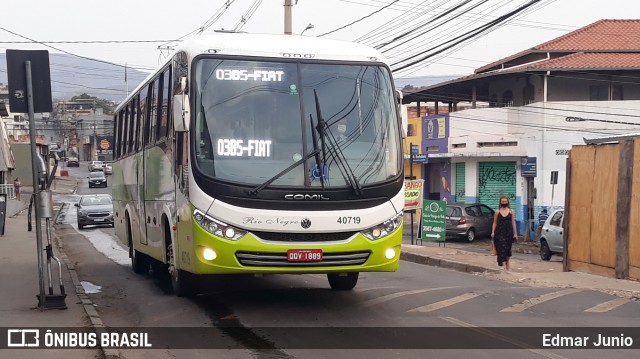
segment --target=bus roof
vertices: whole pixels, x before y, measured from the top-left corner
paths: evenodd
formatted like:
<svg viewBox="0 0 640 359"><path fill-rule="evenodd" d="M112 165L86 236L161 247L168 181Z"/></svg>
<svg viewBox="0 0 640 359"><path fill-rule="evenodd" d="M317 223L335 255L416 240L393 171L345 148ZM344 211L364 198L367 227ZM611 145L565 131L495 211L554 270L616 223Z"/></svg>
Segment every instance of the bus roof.
<svg viewBox="0 0 640 359"><path fill-rule="evenodd" d="M168 59L160 66L146 77L117 108L116 112L120 111L129 98L150 81L158 71L169 63L174 54L180 51L185 51L190 62L196 55L211 53L226 55L249 56L280 58L291 58L301 54L302 59L313 60L323 60L369 62L381 62L386 64L387 60L382 53L366 45L344 41L296 35L268 34L256 34L232 32L219 32L208 35L200 35L192 36L182 41Z"/></svg>
<svg viewBox="0 0 640 359"><path fill-rule="evenodd" d="M321 38L293 35L260 34L238 33L218 32L214 34L194 36L187 39L177 46L176 51L186 51L190 57L197 54L212 52L225 55L257 56L281 58L286 57L291 57L295 54L306 56L311 59L349 61L375 61L386 62L384 56L378 51L362 44Z"/></svg>

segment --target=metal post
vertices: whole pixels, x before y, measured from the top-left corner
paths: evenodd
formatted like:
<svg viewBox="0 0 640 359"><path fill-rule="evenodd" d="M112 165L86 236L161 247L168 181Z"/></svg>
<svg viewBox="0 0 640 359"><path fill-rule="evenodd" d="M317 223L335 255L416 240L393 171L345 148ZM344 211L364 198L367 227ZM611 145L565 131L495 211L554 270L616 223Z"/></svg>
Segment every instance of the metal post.
<svg viewBox="0 0 640 359"><path fill-rule="evenodd" d="M284 0L284 34L291 35L292 33L292 9L293 5L292 0Z"/></svg>
<svg viewBox="0 0 640 359"><path fill-rule="evenodd" d="M98 160L97 153L97 133L96 129L97 125L96 120L96 106L95 101L94 99L93 114L93 134L94 144L92 154L93 160L97 161Z"/></svg>
<svg viewBox="0 0 640 359"><path fill-rule="evenodd" d="M39 308L45 309L45 284L43 274L43 261L42 257L43 253L41 226L41 222L39 210L39 194L40 190L39 185L38 165L37 156L36 134L34 114L33 91L32 84L31 61L25 61L26 71L26 79L28 106L29 125L32 168L33 191L36 232L38 264L39 286L40 295L38 296L39 302Z"/></svg>
<svg viewBox="0 0 640 359"><path fill-rule="evenodd" d="M411 221L410 230L411 240L411 244L414 245L414 217L415 209L412 209L410 215ZM413 145L411 141L410 146L410 179L413 180L413 154L412 147Z"/></svg>

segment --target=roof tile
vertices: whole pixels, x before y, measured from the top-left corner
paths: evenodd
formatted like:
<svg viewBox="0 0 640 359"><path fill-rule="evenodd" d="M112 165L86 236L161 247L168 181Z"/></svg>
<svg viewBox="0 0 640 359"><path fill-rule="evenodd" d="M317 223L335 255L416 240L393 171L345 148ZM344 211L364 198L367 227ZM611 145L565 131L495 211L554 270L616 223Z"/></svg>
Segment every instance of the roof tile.
<svg viewBox="0 0 640 359"><path fill-rule="evenodd" d="M600 20L592 24L557 38L542 44L534 47L533 50L544 51L640 51L640 20Z"/></svg>
<svg viewBox="0 0 640 359"><path fill-rule="evenodd" d="M481 73L492 69L498 66L531 53L550 52L597 52L595 51L623 53L624 52L640 52L640 20L617 20L603 19L584 27L534 47L509 56L476 69L474 73Z"/></svg>

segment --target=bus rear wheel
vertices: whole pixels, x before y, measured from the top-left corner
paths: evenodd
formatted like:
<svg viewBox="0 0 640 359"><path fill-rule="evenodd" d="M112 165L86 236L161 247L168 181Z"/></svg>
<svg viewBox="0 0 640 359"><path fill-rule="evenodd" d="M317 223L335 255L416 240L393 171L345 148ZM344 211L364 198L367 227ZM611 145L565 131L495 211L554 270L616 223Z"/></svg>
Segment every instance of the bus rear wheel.
<svg viewBox="0 0 640 359"><path fill-rule="evenodd" d="M328 280L330 285L333 290L352 290L356 286L359 276L359 272L351 272L349 273L327 274Z"/></svg>
<svg viewBox="0 0 640 359"><path fill-rule="evenodd" d="M131 263L134 273L139 274L147 274L150 268L150 264L149 259L146 255L134 249L131 229L128 216L127 217L127 234L129 249L129 255L131 259Z"/></svg>

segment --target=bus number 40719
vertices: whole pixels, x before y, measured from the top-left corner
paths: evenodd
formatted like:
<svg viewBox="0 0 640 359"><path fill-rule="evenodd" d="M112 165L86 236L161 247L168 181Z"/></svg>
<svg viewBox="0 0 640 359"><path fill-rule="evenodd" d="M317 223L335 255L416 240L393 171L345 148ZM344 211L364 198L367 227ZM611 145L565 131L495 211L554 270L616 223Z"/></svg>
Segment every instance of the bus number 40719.
<svg viewBox="0 0 640 359"><path fill-rule="evenodd" d="M342 224L360 224L361 220L361 218L357 216L353 217L349 216L341 216L343 217L338 217L337 222L337 223Z"/></svg>

